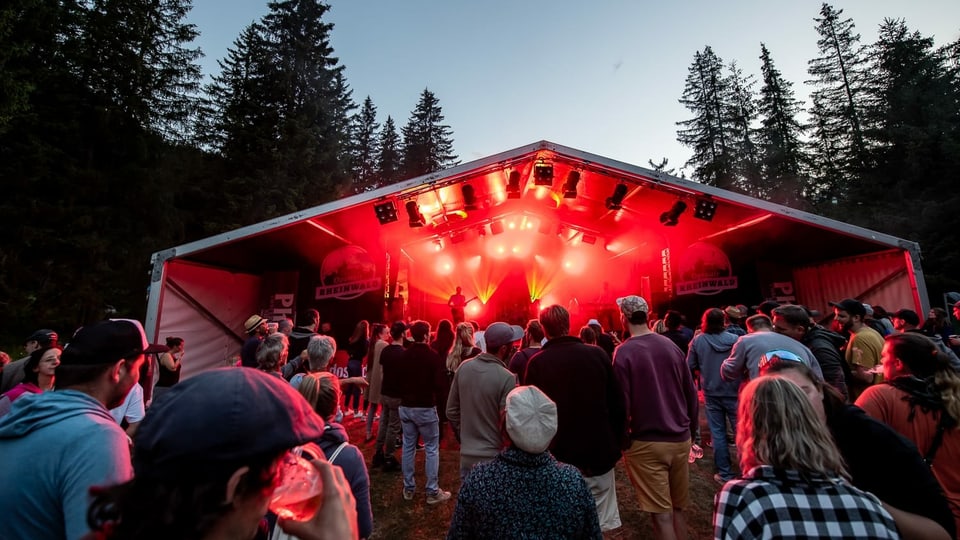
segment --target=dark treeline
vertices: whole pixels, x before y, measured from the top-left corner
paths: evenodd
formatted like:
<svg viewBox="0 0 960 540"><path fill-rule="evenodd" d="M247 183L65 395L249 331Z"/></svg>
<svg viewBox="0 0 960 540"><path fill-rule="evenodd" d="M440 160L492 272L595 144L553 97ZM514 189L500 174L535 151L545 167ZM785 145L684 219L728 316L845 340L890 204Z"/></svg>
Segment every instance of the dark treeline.
<svg viewBox="0 0 960 540"><path fill-rule="evenodd" d="M452 137L437 97L425 88L405 125L398 127L391 116L378 124L376 105L368 96L358 108L330 42L332 25L324 20L329 6L318 0L270 1L266 15L243 30L219 64L222 71L203 87L196 27L185 22L191 0L11 0L0 5L0 175L4 188L0 211L5 238L0 251L0 306L11 321L0 333L0 342L17 343L39 323L67 332L78 324L110 314L143 317L151 252L457 164Z"/></svg>
<svg viewBox="0 0 960 540"><path fill-rule="evenodd" d="M118 314L142 318L151 252L457 164L451 128L445 124L438 97L425 88L402 126L389 115L381 121L371 96L357 103L330 41L332 25L324 20L329 7L319 0L270 1L267 14L240 32L209 85L202 85L196 27L185 22L191 0L11 0L0 4L0 180L6 191L0 201L0 218L6 238L0 250L0 305L11 322L0 331L0 342L17 342L39 323L64 331L115 310ZM951 272L960 262L953 236L960 220L960 195L956 194L960 103L960 41L941 48L900 21L884 21L877 44L861 45L852 21L825 4L816 22L821 56L810 61L810 76L816 89L806 112L773 62L776 53L760 45L760 79L722 61L710 46L696 54L682 99L693 117L680 123L678 139L693 150L690 165L694 179L921 241L931 291L959 286Z"/></svg>
<svg viewBox="0 0 960 540"><path fill-rule="evenodd" d="M808 61L809 84L813 87L807 111L774 63L775 52L759 43L760 76L745 74L734 61L726 64L710 45L695 53L680 101L693 115L678 123L678 141L694 150L687 164L696 180L920 242L926 280L934 306L943 292L960 289L960 244L955 239L960 227L960 39L937 49L932 38L910 29L904 20L887 19L880 23L877 42L863 45L852 21L827 3L813 22L819 35L819 56Z"/></svg>

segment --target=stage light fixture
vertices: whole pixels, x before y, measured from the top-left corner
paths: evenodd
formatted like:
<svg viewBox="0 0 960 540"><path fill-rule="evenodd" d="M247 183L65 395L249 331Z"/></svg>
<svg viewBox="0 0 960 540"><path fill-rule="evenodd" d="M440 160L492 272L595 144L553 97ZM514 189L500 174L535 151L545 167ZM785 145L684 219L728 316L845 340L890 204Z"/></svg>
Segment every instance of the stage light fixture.
<svg viewBox="0 0 960 540"><path fill-rule="evenodd" d="M564 186L563 198L577 198L577 187L580 180L580 172L572 169L568 174Z"/></svg>
<svg viewBox="0 0 960 540"><path fill-rule="evenodd" d="M694 212L694 218L700 219L708 222L712 221L716 211L717 203L708 197L702 197L697 200Z"/></svg>
<svg viewBox="0 0 960 540"><path fill-rule="evenodd" d="M374 207L376 216L380 224L384 225L389 223L398 221L398 215L396 205L391 199L374 205Z"/></svg>
<svg viewBox="0 0 960 540"><path fill-rule="evenodd" d="M509 173L506 188L507 199L519 199L521 195L521 176L519 171L514 170Z"/></svg>
<svg viewBox="0 0 960 540"><path fill-rule="evenodd" d="M500 234L504 232L504 225L502 220L498 220L490 223L490 228L491 234L496 235Z"/></svg>
<svg viewBox="0 0 960 540"><path fill-rule="evenodd" d="M621 183L616 186L612 195L606 199L605 203L607 210L620 210L622 207L622 203L627 193L628 189L627 184Z"/></svg>
<svg viewBox="0 0 960 540"><path fill-rule="evenodd" d="M462 195L464 202L464 209L469 211L477 209L477 202L474 187L469 184L465 184L461 186Z"/></svg>
<svg viewBox="0 0 960 540"><path fill-rule="evenodd" d="M553 165L551 162L541 159L534 164L534 182L536 186L552 186L553 182Z"/></svg>
<svg viewBox="0 0 960 540"><path fill-rule="evenodd" d="M595 245L598 239L597 236L589 234L584 233L581 240L583 244Z"/></svg>
<svg viewBox="0 0 960 540"><path fill-rule="evenodd" d="M412 228L421 227L425 225L425 219L420 211L418 203L414 200L410 200L406 202L405 206L409 219L409 226Z"/></svg>
<svg viewBox="0 0 960 540"><path fill-rule="evenodd" d="M661 214L660 217L660 222L665 226L676 226L682 213L687 209L687 204L681 200L677 200L672 206L670 210Z"/></svg>

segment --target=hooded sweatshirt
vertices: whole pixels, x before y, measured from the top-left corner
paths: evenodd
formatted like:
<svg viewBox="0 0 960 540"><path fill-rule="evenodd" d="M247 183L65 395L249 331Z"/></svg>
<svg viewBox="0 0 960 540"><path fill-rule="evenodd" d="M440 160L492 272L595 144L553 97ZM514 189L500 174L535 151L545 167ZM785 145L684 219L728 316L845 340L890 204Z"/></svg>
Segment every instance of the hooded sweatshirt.
<svg viewBox="0 0 960 540"><path fill-rule="evenodd" d="M349 483L356 502L359 538L368 538L372 532L373 525L369 486L370 486L368 473L362 452L354 445L349 444L349 440L345 427L331 420L326 423L323 436L317 443L323 451L325 456L328 460L342 443L347 443L332 463L340 467Z"/></svg>
<svg viewBox="0 0 960 540"><path fill-rule="evenodd" d="M5 501L3 517L0 521L0 538L78 539L89 532L85 517L91 501L89 487L117 484L131 479L133 474L127 436L101 403L89 395L75 390L61 390L35 395L25 395L15 402L9 414L0 421L0 486L0 500Z"/></svg>
<svg viewBox="0 0 960 540"><path fill-rule="evenodd" d="M705 396L718 397L737 397L741 381L740 377L727 381L722 378L720 372L723 361L727 359L734 344L738 341L738 336L726 330L716 334L701 333L696 336L690 344L686 362L691 370L700 372L701 384Z"/></svg>

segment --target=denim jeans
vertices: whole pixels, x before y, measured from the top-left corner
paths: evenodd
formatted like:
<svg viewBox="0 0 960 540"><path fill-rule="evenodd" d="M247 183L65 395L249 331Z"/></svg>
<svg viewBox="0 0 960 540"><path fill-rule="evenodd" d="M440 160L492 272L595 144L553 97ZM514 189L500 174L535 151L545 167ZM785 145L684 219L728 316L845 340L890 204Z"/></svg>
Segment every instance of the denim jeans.
<svg viewBox="0 0 960 540"><path fill-rule="evenodd" d="M416 485L414 478L416 447L419 438L423 439L425 450L426 488L427 495L435 495L439 490L438 476L439 468L439 418L435 407L425 408L415 408L399 406L399 413L403 435L402 464L404 490L414 492Z"/></svg>
<svg viewBox="0 0 960 540"><path fill-rule="evenodd" d="M729 419L731 427L736 433L738 397L730 396L705 396L706 416L713 443L714 457L715 464L721 477L725 480L734 478L731 468L730 453L728 445L725 419Z"/></svg>

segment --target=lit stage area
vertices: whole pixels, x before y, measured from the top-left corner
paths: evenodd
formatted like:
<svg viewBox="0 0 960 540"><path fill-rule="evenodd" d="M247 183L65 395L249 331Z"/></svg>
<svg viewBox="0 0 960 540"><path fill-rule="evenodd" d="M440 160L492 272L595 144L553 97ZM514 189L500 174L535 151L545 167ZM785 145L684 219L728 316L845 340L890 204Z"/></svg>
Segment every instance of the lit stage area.
<svg viewBox="0 0 960 540"><path fill-rule="evenodd" d="M459 285L467 300L466 317L485 325L497 320L523 325L547 304L562 304L571 311L574 330L591 318L599 318L606 328L619 326L614 301L619 295L642 294L658 314L674 308L695 320L706 307L733 304L755 305L766 299L797 302L825 312L829 301L852 296L874 304L913 308L925 313L926 294L916 243L552 143L541 142L167 250L153 254L147 325L149 337L176 335L203 346L211 364L231 357L242 343L242 323L252 312L278 319L308 307L317 308L339 337L348 336L357 320L425 319L433 323L452 316L447 301Z"/></svg>

